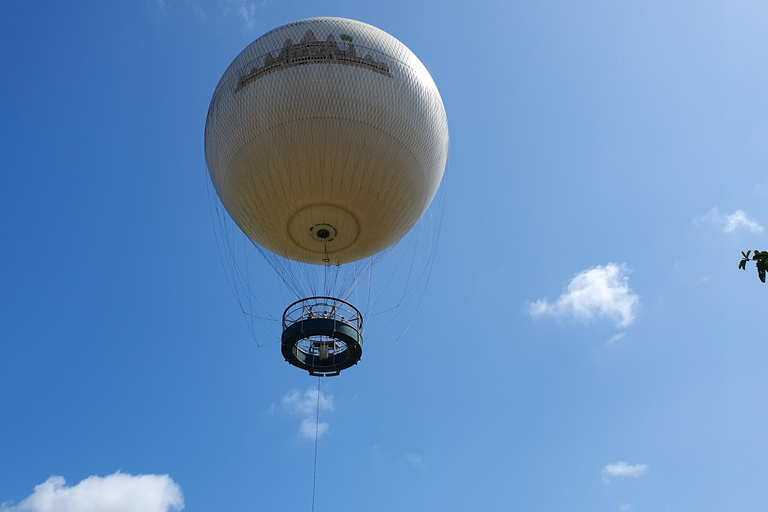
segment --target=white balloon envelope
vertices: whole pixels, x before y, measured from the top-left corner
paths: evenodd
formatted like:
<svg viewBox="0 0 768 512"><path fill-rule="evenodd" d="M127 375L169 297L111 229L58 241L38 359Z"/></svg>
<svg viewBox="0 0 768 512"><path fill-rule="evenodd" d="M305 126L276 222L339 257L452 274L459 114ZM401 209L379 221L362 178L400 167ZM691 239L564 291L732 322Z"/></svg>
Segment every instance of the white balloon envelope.
<svg viewBox="0 0 768 512"><path fill-rule="evenodd" d="M206 121L205 144L206 159L212 182L228 213L253 242L276 254L300 262L318 264L344 264L372 256L397 242L413 227L429 205L442 180L449 143L446 113L438 89L424 65L405 45L387 33L368 24L341 18L312 18L284 25L262 36L246 48L227 69L215 91Z"/></svg>

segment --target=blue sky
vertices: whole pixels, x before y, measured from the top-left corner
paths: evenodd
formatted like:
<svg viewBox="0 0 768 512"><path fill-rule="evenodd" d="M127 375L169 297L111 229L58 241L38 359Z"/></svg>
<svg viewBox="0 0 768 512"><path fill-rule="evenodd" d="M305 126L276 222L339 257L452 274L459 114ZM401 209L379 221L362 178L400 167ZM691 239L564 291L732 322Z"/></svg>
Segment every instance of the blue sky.
<svg viewBox="0 0 768 512"><path fill-rule="evenodd" d="M0 151L4 168L0 199L0 500L2 511L113 511L310 510L315 440L304 435L316 401L317 380L284 363L276 346L258 347L226 282L211 220L203 146L205 115L218 79L235 56L258 36L289 21L314 16L345 16L372 24L399 38L425 63L442 93L452 134L441 237L429 286L411 327L398 342L366 342L362 363L336 378L322 380L316 510L762 511L768 498L768 388L765 316L768 292L753 269L737 271L741 249L768 249L768 69L766 62L768 7L762 2L282 2L149 0L132 2L4 2L0 8ZM266 296L276 315L287 305L277 296ZM103 500L111 493L121 498L108 507Z"/></svg>

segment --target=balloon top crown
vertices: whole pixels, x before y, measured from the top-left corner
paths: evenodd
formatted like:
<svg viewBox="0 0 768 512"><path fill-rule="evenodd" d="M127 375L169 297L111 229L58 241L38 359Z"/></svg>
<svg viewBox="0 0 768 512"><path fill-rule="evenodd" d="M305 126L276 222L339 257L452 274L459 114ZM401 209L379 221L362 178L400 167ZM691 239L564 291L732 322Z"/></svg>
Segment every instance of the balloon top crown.
<svg viewBox="0 0 768 512"><path fill-rule="evenodd" d="M332 33L328 35L325 41L318 41L311 29L308 28L300 42L294 44L290 38L286 39L278 56L274 58L271 53L267 53L261 67L253 67L249 72L238 79L234 92L236 93L249 84L261 77L290 67L321 63L354 66L360 67L383 75L392 78L388 65L382 61L378 61L369 53L364 56L358 56L356 47L352 44L353 36L342 34L339 38L348 44L340 46Z"/></svg>
<svg viewBox="0 0 768 512"><path fill-rule="evenodd" d="M294 65L329 63L356 65L387 75L389 71L385 62L379 58L382 54L396 60L417 71L422 78L427 80L436 88L428 72L421 62L410 49L392 35L372 25L351 19L332 17L319 17L299 20L283 25L268 32L258 38L242 51L226 71L220 83L219 88L226 82L237 80L236 89L241 89L245 84L239 82L254 69L247 69L250 63L263 68L272 64L261 76ZM378 61L376 66L372 61Z"/></svg>

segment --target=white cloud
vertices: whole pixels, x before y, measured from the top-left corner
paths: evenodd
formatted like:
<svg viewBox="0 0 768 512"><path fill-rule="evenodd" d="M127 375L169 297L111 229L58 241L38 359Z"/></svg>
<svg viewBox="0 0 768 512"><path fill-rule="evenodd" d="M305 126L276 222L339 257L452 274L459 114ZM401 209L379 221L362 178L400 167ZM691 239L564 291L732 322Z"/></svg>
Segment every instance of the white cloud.
<svg viewBox="0 0 768 512"><path fill-rule="evenodd" d="M631 465L624 461L620 461L614 464L609 464L604 467L602 471L604 481L609 482L610 477L623 477L638 478L644 474L649 468L649 464L639 464Z"/></svg>
<svg viewBox="0 0 768 512"><path fill-rule="evenodd" d="M228 15L233 11L245 22L246 28L250 29L254 26L257 10L257 6L255 2L251 0L227 0L223 12L224 16Z"/></svg>
<svg viewBox="0 0 768 512"><path fill-rule="evenodd" d="M619 265L611 263L605 266L598 266L584 271L576 275L568 285L567 290L552 304L546 298L537 301L529 305L529 313L536 318L549 315L556 318L571 317L586 322L599 318L607 318L612 320L620 327L626 327L634 321L639 303L639 297L631 292L628 283L629 268L625 264Z"/></svg>
<svg viewBox="0 0 768 512"><path fill-rule="evenodd" d="M293 390L287 393L283 398L281 402L281 407L289 412L293 414L304 416L314 416L319 403L319 407L321 411L334 411L333 395L326 395L321 391L318 393L317 389L309 388L303 394L297 390Z"/></svg>
<svg viewBox="0 0 768 512"><path fill-rule="evenodd" d="M311 388L302 393L297 390L293 390L287 393L283 398L280 405L281 409L293 415L299 416L303 418L298 431L299 438L314 439L316 433L319 438L328 432L329 426L327 422L316 423L318 406L321 411L334 411L333 395L326 395L320 391ZM275 409L271 406L270 413Z"/></svg>
<svg viewBox="0 0 768 512"><path fill-rule="evenodd" d="M417 454L407 454L406 459L412 466L418 469L426 469L426 466L421 456Z"/></svg>
<svg viewBox="0 0 768 512"><path fill-rule="evenodd" d="M710 211L703 215L693 218L695 224L703 223L712 225L726 233L732 233L738 230L745 230L754 233L761 233L765 230L759 223L752 219L742 210L737 210L733 213L729 215L723 214L716 208L712 208Z"/></svg>
<svg viewBox="0 0 768 512"><path fill-rule="evenodd" d="M314 439L316 434L318 438L319 438L326 434L329 428L329 424L326 422L316 422L316 418L305 418L302 422L299 429L299 436L306 439Z"/></svg>
<svg viewBox="0 0 768 512"><path fill-rule="evenodd" d="M239 13L241 17L245 22L247 27L252 28L254 24L254 20L256 12L256 5L252 3L245 2L241 2L239 8Z"/></svg>
<svg viewBox="0 0 768 512"><path fill-rule="evenodd" d="M373 445L371 448L371 453L374 459L379 461L383 460L387 458L387 454L377 445Z"/></svg>
<svg viewBox="0 0 768 512"><path fill-rule="evenodd" d="M253 28L257 20L259 9L267 6L267 0L263 0L258 3L254 0L219 0L213 3L199 0L184 0L183 2L175 1L168 2L165 0L151 0L157 6L157 10L164 15L181 12L186 13L190 12L202 20L208 19L208 12L215 18L222 18L227 19L232 17L238 18L244 22L245 28L249 30Z"/></svg>
<svg viewBox="0 0 768 512"><path fill-rule="evenodd" d="M180 487L167 475L131 475L118 472L104 477L92 476L73 486L67 486L64 478L60 476L52 476L43 483L36 486L32 495L16 505L0 504L0 512L162 512L181 511L184 507L184 500Z"/></svg>
<svg viewBox="0 0 768 512"><path fill-rule="evenodd" d="M622 332L617 334L610 338L606 344L607 345L613 344L615 342L625 337L626 333Z"/></svg>

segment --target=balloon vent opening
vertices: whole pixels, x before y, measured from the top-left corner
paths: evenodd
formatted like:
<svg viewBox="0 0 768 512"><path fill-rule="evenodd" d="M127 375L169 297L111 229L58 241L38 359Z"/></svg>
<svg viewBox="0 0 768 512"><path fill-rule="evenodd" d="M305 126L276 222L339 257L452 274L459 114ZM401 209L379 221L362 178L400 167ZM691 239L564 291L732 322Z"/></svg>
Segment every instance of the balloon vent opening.
<svg viewBox="0 0 768 512"><path fill-rule="evenodd" d="M363 317L359 310L349 303L338 298L317 296L299 300L287 307L283 315L282 354L288 363L304 370L315 376L332 376L339 375L341 371L354 365L362 358L362 333Z"/></svg>

